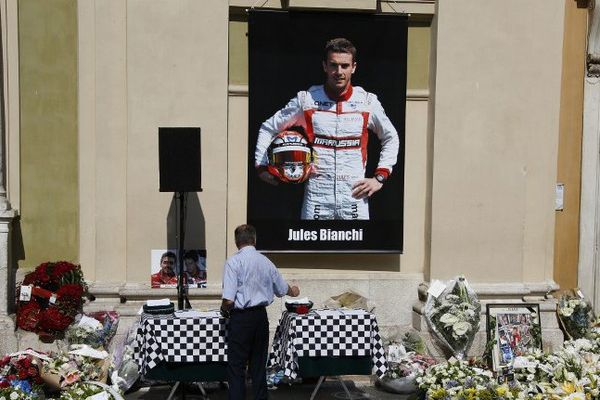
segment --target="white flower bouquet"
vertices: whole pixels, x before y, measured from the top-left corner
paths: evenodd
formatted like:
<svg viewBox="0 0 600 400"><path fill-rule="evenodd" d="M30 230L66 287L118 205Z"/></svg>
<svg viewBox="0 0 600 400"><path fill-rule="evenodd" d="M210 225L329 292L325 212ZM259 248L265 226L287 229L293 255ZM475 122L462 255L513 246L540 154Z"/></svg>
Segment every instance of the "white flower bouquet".
<svg viewBox="0 0 600 400"><path fill-rule="evenodd" d="M430 328L438 340L443 345L458 359L463 359L473 341L475 334L479 328L481 308L480 302L464 277L459 277L454 280L450 280L445 286L444 290L437 296L429 292L425 308L425 318Z"/></svg>
<svg viewBox="0 0 600 400"><path fill-rule="evenodd" d="M570 339L577 339L585 337L589 334L590 330L591 307L583 298L566 294L560 297L557 307L557 312L561 326L566 336Z"/></svg>
<svg viewBox="0 0 600 400"><path fill-rule="evenodd" d="M543 354L539 351L524 357L518 357L515 361L515 378L521 382L528 389L524 390L531 394L536 393L541 394L543 399L595 399L600 398L600 344L597 340L580 339L565 342L564 347L555 353Z"/></svg>
<svg viewBox="0 0 600 400"><path fill-rule="evenodd" d="M77 316L73 324L68 327L65 332L65 339L70 344L85 344L96 348L101 347L106 347L117 331L119 319L119 313L112 311L102 311L93 313L86 315L81 314Z"/></svg>
<svg viewBox="0 0 600 400"><path fill-rule="evenodd" d="M96 382L79 382L81 383L76 383L70 386L61 392L59 400L79 400L91 398L100 398L118 400L123 400L123 397L116 391L106 385ZM94 396L103 396L101 397L92 397Z"/></svg>
<svg viewBox="0 0 600 400"><path fill-rule="evenodd" d="M517 399L551 400L570 399L600 399L600 332L593 329L589 337L565 342L561 349L552 353L545 353L537 349L526 355L516 357L511 371L514 377L511 381L500 384L494 379L491 371L477 368L465 362L452 359L447 363L432 366L418 376L417 381L426 399L441 400L457 399L461 400L472 399L498 400Z"/></svg>
<svg viewBox="0 0 600 400"><path fill-rule="evenodd" d="M516 399L521 391L521 387L515 382L508 384L497 384L491 371L482 369L470 365L466 362L452 359L446 363L435 365L431 367L424 373L420 375L416 378L420 388L424 393L426 399L436 400L457 399L508 399L512 398Z"/></svg>

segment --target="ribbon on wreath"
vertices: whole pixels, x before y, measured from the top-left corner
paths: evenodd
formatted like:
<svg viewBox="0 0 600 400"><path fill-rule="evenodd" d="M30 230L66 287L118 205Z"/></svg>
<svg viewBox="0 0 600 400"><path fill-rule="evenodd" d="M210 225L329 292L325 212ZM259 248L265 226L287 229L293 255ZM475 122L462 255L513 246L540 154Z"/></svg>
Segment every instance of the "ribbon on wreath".
<svg viewBox="0 0 600 400"><path fill-rule="evenodd" d="M31 294L38 297L49 299L50 303L54 304L57 299L58 299L58 295L55 293L46 289L37 286L33 286L35 287L32 287Z"/></svg>

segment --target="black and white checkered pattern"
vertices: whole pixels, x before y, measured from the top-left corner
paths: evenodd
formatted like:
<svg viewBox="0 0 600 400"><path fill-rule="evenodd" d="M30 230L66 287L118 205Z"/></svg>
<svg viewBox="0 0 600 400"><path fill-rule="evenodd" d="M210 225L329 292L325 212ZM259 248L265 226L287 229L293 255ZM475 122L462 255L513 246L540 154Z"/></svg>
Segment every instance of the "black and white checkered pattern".
<svg viewBox="0 0 600 400"><path fill-rule="evenodd" d="M151 318L142 322L137 332L137 344L134 348L134 356L137 361L141 375L145 374L162 361L171 362L227 362L226 328L227 320L215 316L211 317L184 318L180 319Z"/></svg>
<svg viewBox="0 0 600 400"><path fill-rule="evenodd" d="M349 315L345 315L340 312L322 316L314 312L304 315L284 312L282 316L273 341L273 351L270 356L269 365L273 367L278 367L284 369L284 375L292 379L296 379L298 372L298 357L334 357L371 356L373 361L373 372L381 377L387 370L385 355L375 316L367 312Z"/></svg>

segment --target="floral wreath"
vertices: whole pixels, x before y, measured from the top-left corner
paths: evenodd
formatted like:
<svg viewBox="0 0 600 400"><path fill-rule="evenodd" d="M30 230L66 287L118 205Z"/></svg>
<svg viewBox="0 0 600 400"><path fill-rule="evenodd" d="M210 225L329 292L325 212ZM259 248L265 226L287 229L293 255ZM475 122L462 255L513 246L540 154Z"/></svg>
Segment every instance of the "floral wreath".
<svg viewBox="0 0 600 400"><path fill-rule="evenodd" d="M51 341L62 334L67 327L73 322L76 315L82 310L83 302L83 297L87 292L87 286L83 278L83 273L80 266L65 261L41 263L34 271L27 274L17 292L18 305L17 312L17 326L24 330L36 332L42 340ZM30 296L20 296L25 287L30 287Z"/></svg>

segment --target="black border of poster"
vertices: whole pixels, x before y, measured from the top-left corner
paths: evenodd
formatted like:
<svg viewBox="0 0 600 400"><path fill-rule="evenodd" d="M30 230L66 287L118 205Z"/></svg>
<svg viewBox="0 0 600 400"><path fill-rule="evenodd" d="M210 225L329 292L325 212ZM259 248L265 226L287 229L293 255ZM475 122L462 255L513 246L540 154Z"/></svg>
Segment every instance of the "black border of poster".
<svg viewBox="0 0 600 400"><path fill-rule="evenodd" d="M403 248L406 78L407 16L399 14L374 14L343 12L250 10L248 29L249 51L249 95L248 190L247 219L258 231L257 249L269 252L300 252L401 253ZM304 189L303 185L281 184L277 186L268 185L259 179L254 166L254 155L259 127L263 122L286 104L301 90L307 90L310 86L323 83L324 76L321 64L325 42L334 37L347 37L357 48L357 68L352 80L353 85L362 87L369 92L375 93L398 133L400 143L397 162L390 177L381 190L369 199L370 220L300 220L300 211ZM375 133L369 132L368 153L366 176L373 177L381 147Z"/></svg>

